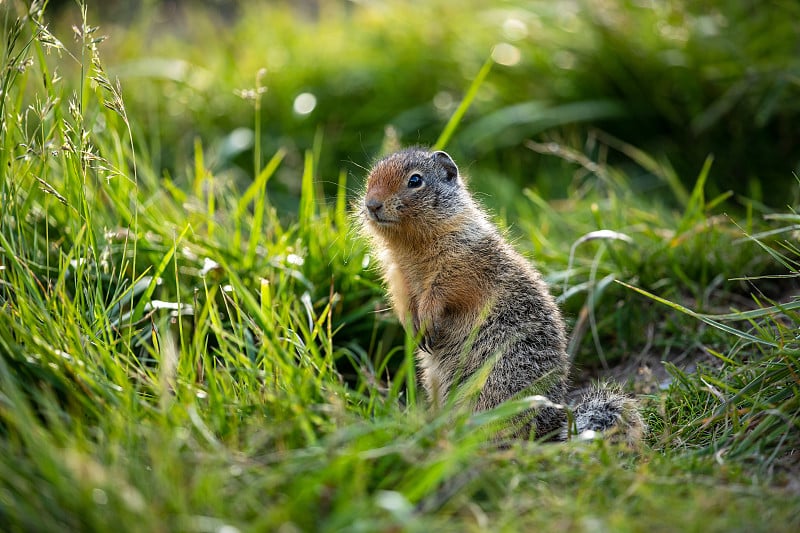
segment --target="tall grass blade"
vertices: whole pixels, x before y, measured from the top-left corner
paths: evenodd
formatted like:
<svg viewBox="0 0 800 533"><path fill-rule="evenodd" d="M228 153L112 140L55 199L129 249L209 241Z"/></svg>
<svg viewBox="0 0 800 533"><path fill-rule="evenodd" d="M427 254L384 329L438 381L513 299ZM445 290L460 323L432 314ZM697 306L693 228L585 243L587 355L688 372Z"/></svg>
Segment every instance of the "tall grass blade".
<svg viewBox="0 0 800 533"><path fill-rule="evenodd" d="M241 220L248 204L255 198L252 227L251 225L247 251L243 261L243 267L248 268L253 266L258 246L263 236L262 228L267 204L267 183L279 166L285 155L285 151L282 147L274 155L245 192L238 204L237 211L237 219Z"/></svg>
<svg viewBox="0 0 800 533"><path fill-rule="evenodd" d="M713 156L709 155L706 159L696 181L690 197L684 208L684 213L677 230L678 235L682 234L697 224L698 220L702 219L706 209L704 192L705 186L713 160Z"/></svg>
<svg viewBox="0 0 800 533"><path fill-rule="evenodd" d="M433 150L442 150L447 146L460 122L471 105L478 92L478 91L490 72L494 63L493 59L489 56L470 85L463 99L450 118L444 129L433 146Z"/></svg>
<svg viewBox="0 0 800 533"><path fill-rule="evenodd" d="M298 216L300 226L309 229L313 226L315 207L314 167L314 161L313 152L309 150L305 154L302 178L300 203Z"/></svg>
<svg viewBox="0 0 800 533"><path fill-rule="evenodd" d="M170 262L173 258L179 243L181 243L191 228L188 224L178 236L175 240L173 246L169 248L156 267L152 274L151 280L134 308L131 318L132 323L138 322L144 315L145 307L150 300L155 290L159 283L162 276Z"/></svg>
<svg viewBox="0 0 800 533"><path fill-rule="evenodd" d="M707 324L720 330L745 340L774 347L779 347L777 343L761 338L755 336L722 323L715 320L708 315L701 314L687 308L676 303L657 296L642 289L616 279L616 282L625 287L680 312L702 321Z"/></svg>

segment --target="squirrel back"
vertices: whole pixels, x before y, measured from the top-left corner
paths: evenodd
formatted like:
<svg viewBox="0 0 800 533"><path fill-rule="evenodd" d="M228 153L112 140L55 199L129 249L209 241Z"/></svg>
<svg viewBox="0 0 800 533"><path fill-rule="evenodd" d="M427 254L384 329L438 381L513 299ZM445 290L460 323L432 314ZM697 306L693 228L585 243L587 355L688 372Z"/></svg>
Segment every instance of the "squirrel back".
<svg viewBox="0 0 800 533"><path fill-rule="evenodd" d="M414 335L421 335L418 358L426 391L434 404L442 404L454 388L475 379L483 385L474 401L474 410L490 409L508 399L537 394L546 396L553 403L565 402L570 364L566 351L566 328L558 308L540 274L510 246L470 194L452 158L444 152L412 148L392 154L378 162L370 172L360 210L363 226L377 254L395 312L406 328ZM515 435L563 438L567 419L563 409L544 407L523 417ZM591 407L617 420L624 398L615 391L606 404ZM582 427L602 431L606 427Z"/></svg>

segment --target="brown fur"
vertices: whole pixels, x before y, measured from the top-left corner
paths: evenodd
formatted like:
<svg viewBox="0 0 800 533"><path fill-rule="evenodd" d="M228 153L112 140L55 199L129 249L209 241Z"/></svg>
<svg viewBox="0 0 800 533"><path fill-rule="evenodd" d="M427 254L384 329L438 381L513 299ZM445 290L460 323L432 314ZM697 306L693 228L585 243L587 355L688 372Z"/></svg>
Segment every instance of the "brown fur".
<svg viewBox="0 0 800 533"><path fill-rule="evenodd" d="M434 403L444 402L453 389L482 371L487 373L479 393L472 399L474 410L491 409L503 401L523 395L541 394L560 404L566 397L569 363L566 353L565 327L559 310L538 272L507 243L470 195L454 162L447 153L410 149L393 154L378 162L369 173L365 195L360 202L361 223L375 248L395 311L403 324L414 334L423 333L418 357L424 387ZM515 432L519 436L562 436L567 421L563 410L546 406L524 418ZM413 183L417 174L422 184Z"/></svg>

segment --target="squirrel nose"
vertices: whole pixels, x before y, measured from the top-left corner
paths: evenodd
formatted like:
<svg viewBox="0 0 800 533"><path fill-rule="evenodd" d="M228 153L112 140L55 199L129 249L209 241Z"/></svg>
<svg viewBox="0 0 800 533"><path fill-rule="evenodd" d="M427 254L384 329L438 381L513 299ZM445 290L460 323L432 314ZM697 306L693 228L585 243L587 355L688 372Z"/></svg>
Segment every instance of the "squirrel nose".
<svg viewBox="0 0 800 533"><path fill-rule="evenodd" d="M384 206L382 201L372 198L371 198L366 200L365 204L370 213L375 214Z"/></svg>

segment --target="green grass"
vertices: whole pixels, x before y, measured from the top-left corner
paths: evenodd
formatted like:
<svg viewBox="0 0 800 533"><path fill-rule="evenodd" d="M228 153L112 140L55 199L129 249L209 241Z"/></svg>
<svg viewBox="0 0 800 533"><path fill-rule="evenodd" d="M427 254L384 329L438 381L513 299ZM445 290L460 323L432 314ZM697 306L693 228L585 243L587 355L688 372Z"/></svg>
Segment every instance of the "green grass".
<svg viewBox="0 0 800 533"><path fill-rule="evenodd" d="M388 312L374 266L349 217L348 173L327 170L328 134L276 147L255 135L254 154L237 170L219 163L226 134L200 121L191 141L191 158L165 172L162 156L181 142L158 105L183 106L151 85L154 107L128 106L129 87L108 73L90 12L83 14L75 42L69 32L53 34L17 6L4 11L0 170L0 522L7 531L123 531L420 530L795 531L800 525L798 474L800 371L797 214L792 207L775 210L740 197L741 214L725 216L732 207L726 195L705 195L717 160L698 165L692 176L678 175L665 161L599 132L584 149L567 134L558 145L527 144L526 151L544 151L564 173L569 200L551 198L535 183L521 191L514 181L474 181L481 200L492 206L520 249L536 258L573 323L572 352L584 369L646 360L668 370L668 379L636 380L650 428L645 448L634 455L603 441L558 444L518 443L501 450L490 440L495 430L525 406L510 404L484 414L429 411L414 382L413 347ZM496 70L481 84L479 61L454 91L480 100ZM253 94L236 105L269 110L269 92L292 91L292 83ZM639 175L671 194L666 200L641 193ZM295 188L300 198L288 212L276 180ZM271 127L258 112L236 126L263 132ZM224 71L225 55L206 48L209 72ZM463 130L458 118L429 137L432 142ZM147 129L155 116L165 128ZM214 122L213 104L202 120ZM601 155L616 153L614 166Z"/></svg>

